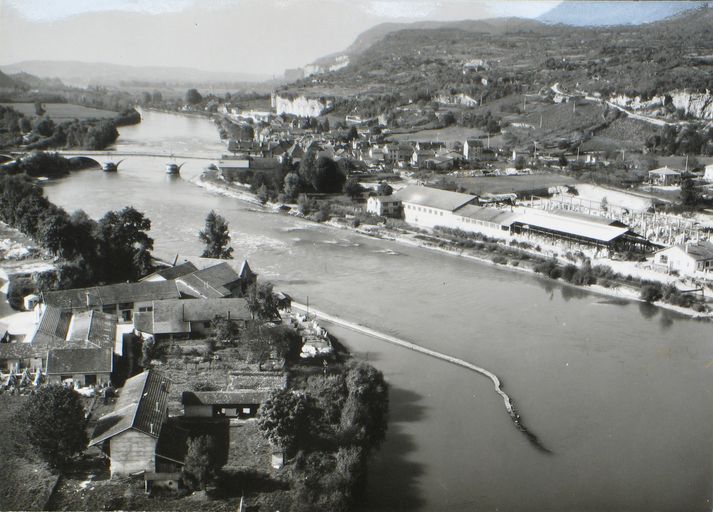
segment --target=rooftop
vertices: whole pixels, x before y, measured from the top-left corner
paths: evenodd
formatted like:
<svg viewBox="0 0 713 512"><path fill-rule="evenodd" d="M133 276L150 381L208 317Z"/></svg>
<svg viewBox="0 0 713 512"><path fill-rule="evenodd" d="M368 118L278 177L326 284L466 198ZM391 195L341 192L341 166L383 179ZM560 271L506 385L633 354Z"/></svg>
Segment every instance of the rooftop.
<svg viewBox="0 0 713 512"><path fill-rule="evenodd" d="M264 390L243 389L241 390L209 392L183 391L181 400L183 405L219 405L223 406L228 405L257 404L263 403L270 395L272 391L268 390Z"/></svg>
<svg viewBox="0 0 713 512"><path fill-rule="evenodd" d="M79 348L71 348L67 349L53 349L48 352L47 367L47 374L82 374L105 373L111 373L113 368L113 352L112 348L97 348L93 349Z"/></svg>
<svg viewBox="0 0 713 512"><path fill-rule="evenodd" d="M454 211L475 200L475 196L428 187L420 186L408 186L392 194L400 199L404 203L408 203L450 211Z"/></svg>
<svg viewBox="0 0 713 512"><path fill-rule="evenodd" d="M166 280L173 280L184 275L186 275L196 271L198 269L194 264L188 261L181 264L170 267L163 268L157 271L142 280L155 276L159 276Z"/></svg>
<svg viewBox="0 0 713 512"><path fill-rule="evenodd" d="M629 232L628 228L622 227L611 226L592 221L558 215L540 210L527 209L512 221L520 224L556 232L568 234L587 239L603 242L609 242Z"/></svg>
<svg viewBox="0 0 713 512"><path fill-rule="evenodd" d="M519 214L510 211L493 208L481 207L473 205L467 205L458 210L457 214L463 217L469 218L486 222L498 224L502 226L509 226L515 221Z"/></svg>
<svg viewBox="0 0 713 512"><path fill-rule="evenodd" d="M97 445L110 438L132 428L158 439L161 427L167 415L167 406L170 384L168 379L154 370L149 370L129 378L121 389L113 411L98 420L89 446Z"/></svg>
<svg viewBox="0 0 713 512"><path fill-rule="evenodd" d="M705 241L695 243L689 243L676 245L675 247L683 251L696 261L709 260L713 260L713 243Z"/></svg>
<svg viewBox="0 0 713 512"><path fill-rule="evenodd" d="M247 304L247 300L243 298L219 298L215 299L192 299L157 301L153 303L153 312L135 313L134 325L137 330L151 334L161 334L187 332L191 329L188 322L210 321L217 317L229 318L233 320L250 320L252 316Z"/></svg>
<svg viewBox="0 0 713 512"><path fill-rule="evenodd" d="M87 288L82 288L49 292L44 293L43 300L49 306L64 309L89 308L95 306L134 302L180 298L176 283L171 281L146 282L125 283Z"/></svg>
<svg viewBox="0 0 713 512"><path fill-rule="evenodd" d="M649 171L649 174L664 175L680 175L682 171L679 171L672 169L667 166L666 166L652 170Z"/></svg>

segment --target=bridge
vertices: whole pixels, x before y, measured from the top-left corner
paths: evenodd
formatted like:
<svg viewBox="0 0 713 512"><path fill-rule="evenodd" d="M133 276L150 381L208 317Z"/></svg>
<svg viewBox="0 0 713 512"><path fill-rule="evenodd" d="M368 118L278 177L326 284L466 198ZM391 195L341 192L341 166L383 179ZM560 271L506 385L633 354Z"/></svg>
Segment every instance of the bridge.
<svg viewBox="0 0 713 512"><path fill-rule="evenodd" d="M220 157L215 157L178 154L166 152L133 151L91 150L53 150L51 149L46 152L56 153L62 156L79 160L83 167L102 167L104 162L115 162L124 159L135 157L189 160L198 160L206 162L220 161ZM24 156L29 152L14 151L7 154L0 154L0 165Z"/></svg>

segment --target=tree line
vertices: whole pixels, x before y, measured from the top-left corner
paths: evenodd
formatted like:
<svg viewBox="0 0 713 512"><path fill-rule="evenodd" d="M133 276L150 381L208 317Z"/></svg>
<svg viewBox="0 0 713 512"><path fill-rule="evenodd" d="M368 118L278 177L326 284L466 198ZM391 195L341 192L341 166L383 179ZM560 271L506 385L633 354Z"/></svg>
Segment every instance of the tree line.
<svg viewBox="0 0 713 512"><path fill-rule="evenodd" d="M11 107L0 107L0 147L18 146L26 143L28 149L67 148L78 148L92 150L101 150L114 143L118 137L117 127L138 123L142 120L140 114L133 108L126 109L110 119L90 119L66 121L58 124L50 116L46 115L40 105L40 109L36 108L37 116L30 118L15 110Z"/></svg>
<svg viewBox="0 0 713 512"><path fill-rule="evenodd" d="M0 174L0 220L28 235L59 260L57 272L39 274L36 286L41 290L73 288L97 284L135 280L151 271L151 253L154 240L147 235L152 223L142 213L131 207L108 212L97 222L80 209L70 214L62 208L55 205L46 198L42 189L25 173L13 175Z"/></svg>

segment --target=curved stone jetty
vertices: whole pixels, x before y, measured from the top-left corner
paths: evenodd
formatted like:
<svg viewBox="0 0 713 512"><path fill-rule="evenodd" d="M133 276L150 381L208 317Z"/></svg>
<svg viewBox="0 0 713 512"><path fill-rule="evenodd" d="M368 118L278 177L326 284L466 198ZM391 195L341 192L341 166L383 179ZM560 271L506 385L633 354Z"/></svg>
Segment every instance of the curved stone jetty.
<svg viewBox="0 0 713 512"><path fill-rule="evenodd" d="M488 370L458 358L432 350L347 320L340 318L293 301L291 307L313 314L318 318L396 345L463 367L487 377L492 381L495 391L503 400L506 409L516 427L522 432L535 447L546 453L552 452L542 445L538 438L524 426L512 400L502 389L502 383L498 376Z"/></svg>

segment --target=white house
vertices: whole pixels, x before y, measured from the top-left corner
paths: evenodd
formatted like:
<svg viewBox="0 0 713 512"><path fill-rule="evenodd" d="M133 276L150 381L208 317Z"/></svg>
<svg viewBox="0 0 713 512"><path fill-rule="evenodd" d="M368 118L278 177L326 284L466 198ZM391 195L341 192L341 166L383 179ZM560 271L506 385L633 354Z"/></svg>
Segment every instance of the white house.
<svg viewBox="0 0 713 512"><path fill-rule="evenodd" d="M654 256L654 268L660 271L671 272L677 272L681 275L689 276L693 276L700 272L708 273L713 272L713 243L706 241L701 242L680 244L657 252Z"/></svg>
<svg viewBox="0 0 713 512"><path fill-rule="evenodd" d="M467 139L463 145L463 156L468 160L473 160L477 158L481 154L483 146L482 141L477 139Z"/></svg>
<svg viewBox="0 0 713 512"><path fill-rule="evenodd" d="M392 195L401 200L403 207L404 220L408 223L419 227L432 228L436 226L459 228L460 224L453 214L457 210L474 202L477 198L472 195L421 186L409 186Z"/></svg>
<svg viewBox="0 0 713 512"><path fill-rule="evenodd" d="M380 216L391 217L398 216L401 208L401 200L393 196L372 196L367 199L367 212Z"/></svg>

